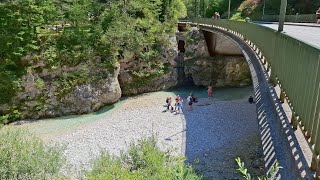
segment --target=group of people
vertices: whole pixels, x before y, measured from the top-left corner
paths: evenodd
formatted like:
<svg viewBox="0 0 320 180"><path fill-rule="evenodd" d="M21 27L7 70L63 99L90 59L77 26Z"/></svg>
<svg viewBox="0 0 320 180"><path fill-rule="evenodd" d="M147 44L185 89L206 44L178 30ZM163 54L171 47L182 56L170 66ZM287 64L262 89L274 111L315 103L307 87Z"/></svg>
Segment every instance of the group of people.
<svg viewBox="0 0 320 180"><path fill-rule="evenodd" d="M179 113L183 113L183 100L178 94L175 99L175 101L171 100L174 98L170 97L167 97L166 99L166 103L167 111ZM198 101L197 97L196 97L191 93L190 93L186 100L187 100L189 107L190 111L191 110L193 109L193 103L197 103ZM208 98L212 98L212 85L210 82L210 85L208 87Z"/></svg>
<svg viewBox="0 0 320 180"><path fill-rule="evenodd" d="M179 113L183 113L183 102L184 102L182 98L178 95L177 95L174 102L172 99L172 97L167 97L166 102L167 111ZM191 92L187 98L187 101L190 108L191 111L192 109L192 104L198 102L196 97L192 95L192 93Z"/></svg>

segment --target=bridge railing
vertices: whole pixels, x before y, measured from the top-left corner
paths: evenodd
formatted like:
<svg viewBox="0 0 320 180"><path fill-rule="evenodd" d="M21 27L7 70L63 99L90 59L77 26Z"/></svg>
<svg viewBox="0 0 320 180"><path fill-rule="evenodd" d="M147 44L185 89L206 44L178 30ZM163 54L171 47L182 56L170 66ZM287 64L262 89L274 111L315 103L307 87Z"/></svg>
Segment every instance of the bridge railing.
<svg viewBox="0 0 320 180"><path fill-rule="evenodd" d="M181 19L181 21L187 21L199 24L213 25L234 31L244 36L245 39L249 40L261 50L271 68L271 81L279 83L282 91L289 101L290 106L293 112L293 117L296 117L303 127L303 129L310 138L310 144L314 147L313 150L316 156L320 155L320 49L269 28L252 23L237 21L219 20L209 19L196 18L192 19Z"/></svg>
<svg viewBox="0 0 320 180"><path fill-rule="evenodd" d="M286 15L285 18L285 22L305 23L314 23L318 20L317 19L315 14L298 14L296 15ZM279 21L279 15L264 15L262 19L258 19L262 21L277 22Z"/></svg>

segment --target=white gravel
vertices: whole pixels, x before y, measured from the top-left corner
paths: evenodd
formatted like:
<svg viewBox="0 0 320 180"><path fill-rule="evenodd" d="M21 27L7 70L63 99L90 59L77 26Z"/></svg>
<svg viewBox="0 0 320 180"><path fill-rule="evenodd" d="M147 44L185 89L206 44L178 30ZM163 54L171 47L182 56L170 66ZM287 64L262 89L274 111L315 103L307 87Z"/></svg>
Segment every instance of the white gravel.
<svg viewBox="0 0 320 180"><path fill-rule="evenodd" d="M158 142L159 147L164 150L172 150L172 155L186 155L189 163L197 161L194 165L199 173L210 178L215 179L236 178L241 176L236 174L236 168L234 159L239 156L247 163L250 169L251 164L255 163L258 171L261 165L259 154L260 147L259 132L256 119L255 104L247 104L247 99L228 101L209 100L205 98L200 99L198 103L195 102L193 111L187 111L188 107L186 102L184 106L184 113L176 115L175 113L163 112L165 99L169 95L174 96L174 93L160 92L143 95L127 99L124 104L101 119L94 121L75 129L50 137L46 137L46 141L52 143L57 143L66 145L65 155L68 162L74 171L90 168L90 161L97 157L102 149L112 154L119 155L120 151L126 150L130 143L145 137L149 137L153 134L157 134Z"/></svg>

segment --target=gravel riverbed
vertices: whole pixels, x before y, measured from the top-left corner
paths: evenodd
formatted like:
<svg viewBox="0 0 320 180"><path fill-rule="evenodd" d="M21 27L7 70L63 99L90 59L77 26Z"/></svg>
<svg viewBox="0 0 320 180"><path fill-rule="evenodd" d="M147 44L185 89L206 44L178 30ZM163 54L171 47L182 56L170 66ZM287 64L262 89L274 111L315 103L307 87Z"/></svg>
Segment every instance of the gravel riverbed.
<svg viewBox="0 0 320 180"><path fill-rule="evenodd" d="M117 155L128 148L129 144L143 138L149 137L155 134L158 140L158 146L163 150L171 150L172 155L185 155L188 163L192 164L200 174L211 179L236 179L242 177L236 172L237 167L234 159L239 156L253 174L260 174L263 165L259 132L256 118L255 105L247 103L247 96L239 99L229 100L199 98L199 102L194 104L193 110L190 110L186 103L186 97L184 97L184 112L180 114L165 112L164 102L167 96L175 97L175 94L171 92L156 92L129 98L124 101L121 106L113 110L109 113L95 121L91 121L73 129L49 135L42 135L47 143L52 144L56 143L65 145L65 156L67 161L70 166L69 171L77 172L82 169L90 169L90 162L98 156L101 150Z"/></svg>

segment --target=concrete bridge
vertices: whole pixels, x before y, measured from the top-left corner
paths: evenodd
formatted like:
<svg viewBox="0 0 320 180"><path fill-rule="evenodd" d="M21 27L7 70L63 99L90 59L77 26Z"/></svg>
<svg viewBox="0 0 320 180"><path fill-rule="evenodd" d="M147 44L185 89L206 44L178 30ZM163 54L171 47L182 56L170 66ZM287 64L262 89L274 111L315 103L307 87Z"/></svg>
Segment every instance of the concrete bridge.
<svg viewBox="0 0 320 180"><path fill-rule="evenodd" d="M199 27L204 33L207 39L208 51L212 47L210 38L215 36L209 34L211 33L220 34L232 40L240 48L246 59L250 68L255 94L257 110L257 117L261 134L261 141L263 146L265 167L268 172L277 161L283 168L277 172L277 179L312 179L316 176L320 176L320 163L319 159L320 151L320 51L319 46L303 42L296 37L292 37L268 27L257 24L237 21L219 20L199 18L192 19L181 19L179 23L179 28L182 29L188 24ZM312 161L310 166L307 160L296 137L295 132L298 128L301 129L306 140L309 144L312 154ZM282 105L286 101L291 109L290 120ZM280 88L280 93L277 94L275 87Z"/></svg>

